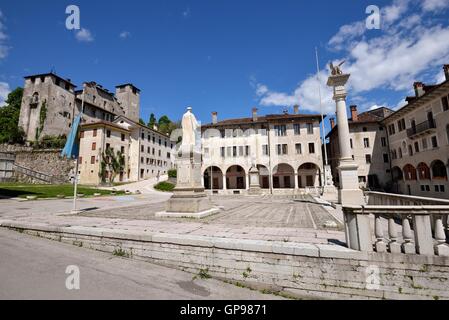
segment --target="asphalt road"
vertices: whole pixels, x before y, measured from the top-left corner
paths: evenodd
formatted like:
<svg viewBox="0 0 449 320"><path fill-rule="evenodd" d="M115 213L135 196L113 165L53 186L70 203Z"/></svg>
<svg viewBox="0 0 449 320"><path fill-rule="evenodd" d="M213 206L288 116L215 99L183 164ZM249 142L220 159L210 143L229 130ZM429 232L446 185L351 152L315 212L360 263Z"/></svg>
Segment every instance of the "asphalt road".
<svg viewBox="0 0 449 320"><path fill-rule="evenodd" d="M200 279L192 280L193 275L185 272L144 262L116 257L112 255L31 236L0 228L0 299L62 299L67 300L88 299L135 299L140 300L181 299L185 300L218 299L256 300L263 299L276 299L277 297L227 284L217 280L209 279L204 280ZM79 290L68 290L66 286L67 278L73 279L75 273L70 269L70 274L66 274L67 266L76 266L79 270ZM77 284L76 281L69 281L69 285Z"/></svg>

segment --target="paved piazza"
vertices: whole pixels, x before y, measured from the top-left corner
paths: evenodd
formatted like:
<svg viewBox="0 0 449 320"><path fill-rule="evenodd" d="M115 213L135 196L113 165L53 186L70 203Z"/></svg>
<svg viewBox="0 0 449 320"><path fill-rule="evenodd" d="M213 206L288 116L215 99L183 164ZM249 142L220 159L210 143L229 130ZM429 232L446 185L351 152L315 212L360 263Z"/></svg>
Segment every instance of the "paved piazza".
<svg viewBox="0 0 449 320"><path fill-rule="evenodd" d="M145 195L124 197L89 199L80 199L80 207L87 211L77 215L67 214L71 207L71 200L58 200L31 202L21 202L14 200L1 200L4 205L0 211L0 220L11 220L59 226L83 226L147 232L196 235L214 237L323 244L339 244L345 240L341 222L342 218L335 209L307 201L296 201L292 197L268 196L257 197L241 196L213 196L212 201L223 209L220 213L200 220L176 218L155 218L155 213L164 209L165 202L169 194L154 193Z"/></svg>

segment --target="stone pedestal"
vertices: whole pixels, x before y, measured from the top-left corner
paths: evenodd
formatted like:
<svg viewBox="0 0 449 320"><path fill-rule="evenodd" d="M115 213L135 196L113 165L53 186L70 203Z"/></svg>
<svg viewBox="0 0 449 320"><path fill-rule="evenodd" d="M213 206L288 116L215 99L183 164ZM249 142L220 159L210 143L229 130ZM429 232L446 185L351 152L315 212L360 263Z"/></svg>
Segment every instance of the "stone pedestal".
<svg viewBox="0 0 449 320"><path fill-rule="evenodd" d="M340 188L338 191L339 201L343 206L348 205L364 205L365 203L363 191L360 189L358 181L358 167L356 163L352 159L348 161L341 160L340 165L338 168L340 180Z"/></svg>
<svg viewBox="0 0 449 320"><path fill-rule="evenodd" d="M350 143L349 126L346 107L346 97L347 95L345 86L350 76L349 74L337 74L329 77L327 85L333 88L334 94L333 98L336 103L336 107L338 123L338 130L340 154L340 164L338 168L340 180L339 201L343 206L352 205L364 205L364 198L362 190L359 188L358 179L358 166L352 158Z"/></svg>
<svg viewBox="0 0 449 320"><path fill-rule="evenodd" d="M260 186L260 179L259 170L255 167L254 166L250 169L249 174L249 187L248 194L253 195L260 195L262 192L262 190Z"/></svg>
<svg viewBox="0 0 449 320"><path fill-rule="evenodd" d="M325 200L330 202L334 202L338 201L338 191L336 187L334 186L331 168L329 165L325 165L324 168L325 175L324 173L325 178L322 197Z"/></svg>
<svg viewBox="0 0 449 320"><path fill-rule="evenodd" d="M166 202L166 211L156 213L156 217L174 217L197 218L202 218L219 212L220 210L213 205L206 193L201 181L201 154L194 150L181 147L176 159L177 167L177 184L173 192L173 196Z"/></svg>

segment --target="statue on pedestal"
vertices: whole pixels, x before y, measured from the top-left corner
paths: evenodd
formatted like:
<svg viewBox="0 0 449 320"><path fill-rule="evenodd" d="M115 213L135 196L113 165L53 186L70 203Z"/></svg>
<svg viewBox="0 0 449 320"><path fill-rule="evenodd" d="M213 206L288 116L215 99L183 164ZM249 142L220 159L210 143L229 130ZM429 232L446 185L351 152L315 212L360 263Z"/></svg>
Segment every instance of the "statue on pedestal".
<svg viewBox="0 0 449 320"><path fill-rule="evenodd" d="M339 201L342 205L360 205L364 204L363 192L360 190L358 182L358 166L352 157L352 151L350 145L350 130L347 115L346 96L347 98L346 84L350 78L350 74L345 74L340 67L346 62L344 61L335 66L331 62L330 67L331 74L328 80L328 86L333 88L333 98L336 103L336 109L338 125L338 132L340 155L338 171L340 180Z"/></svg>
<svg viewBox="0 0 449 320"><path fill-rule="evenodd" d="M343 71L341 70L341 66L347 61L344 61L339 64L340 65L334 66L332 62L330 64L331 74L332 76L343 75Z"/></svg>
<svg viewBox="0 0 449 320"><path fill-rule="evenodd" d="M196 119L196 118L192 112L192 107L188 107L186 112L183 116L181 124L182 126L182 147L195 147L197 139L196 140L198 129L199 129L199 125Z"/></svg>
<svg viewBox="0 0 449 320"><path fill-rule="evenodd" d="M201 149L199 129L199 124L192 112L192 108L188 107L182 119L182 142L176 156L177 176L177 184L173 192L173 196L166 202L166 211L157 213L156 216L163 217L176 217L201 218L219 212L213 205L207 196L201 181L202 177L201 168Z"/></svg>

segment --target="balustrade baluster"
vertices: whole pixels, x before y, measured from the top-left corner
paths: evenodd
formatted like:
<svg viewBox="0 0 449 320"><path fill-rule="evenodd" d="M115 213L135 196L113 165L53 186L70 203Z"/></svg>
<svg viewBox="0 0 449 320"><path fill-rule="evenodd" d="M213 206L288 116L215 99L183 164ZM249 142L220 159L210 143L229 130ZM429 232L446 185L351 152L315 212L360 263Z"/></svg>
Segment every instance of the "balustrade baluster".
<svg viewBox="0 0 449 320"><path fill-rule="evenodd" d="M386 252L386 244L384 240L384 234L383 229L381 216L376 214L375 219L375 236L377 240L376 241L375 248L378 253Z"/></svg>
<svg viewBox="0 0 449 320"><path fill-rule="evenodd" d="M403 234L404 242L402 245L402 251L406 254L414 254L416 253L416 249L414 244L412 243L413 239L413 234L410 226L410 222L407 216L403 216L402 218L402 222Z"/></svg>
<svg viewBox="0 0 449 320"><path fill-rule="evenodd" d="M447 244L446 243L446 236L444 228L443 220L443 216L436 216L435 219L435 238L437 242L435 246L435 254L441 256L449 256L449 248Z"/></svg>
<svg viewBox="0 0 449 320"><path fill-rule="evenodd" d="M401 253L401 247L400 245L397 241L397 235L396 224L394 218L389 218L388 221L388 228L390 240L389 245L388 245L390 253Z"/></svg>

